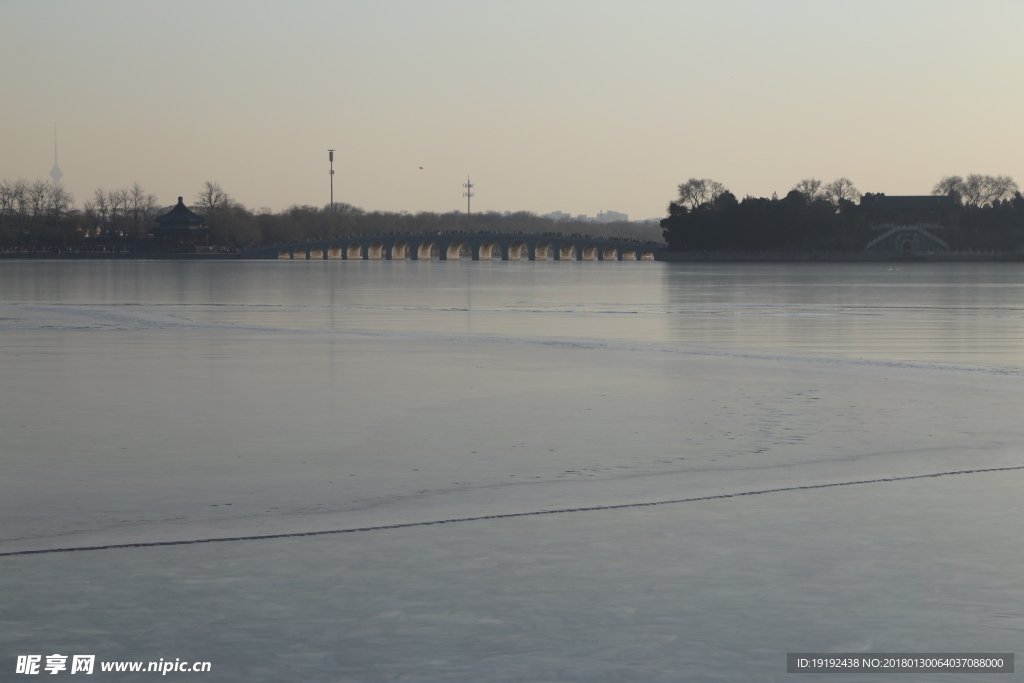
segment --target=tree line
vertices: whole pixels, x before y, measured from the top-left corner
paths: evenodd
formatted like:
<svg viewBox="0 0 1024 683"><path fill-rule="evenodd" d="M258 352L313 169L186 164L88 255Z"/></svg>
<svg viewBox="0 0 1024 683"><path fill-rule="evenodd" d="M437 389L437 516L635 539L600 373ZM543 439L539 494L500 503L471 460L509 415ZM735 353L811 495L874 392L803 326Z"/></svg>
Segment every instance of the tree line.
<svg viewBox="0 0 1024 683"><path fill-rule="evenodd" d="M722 184L711 179L692 178L678 187L678 196L668 207L669 216L661 222L664 238L670 249L701 251L772 251L776 250L827 251L863 251L867 243L878 234L861 221L860 194L853 182L844 177L827 184L813 178L801 180L781 199L774 192L771 198L747 196L741 201ZM1015 181L1010 177L974 174L966 176L945 176L933 187L932 194L952 197L960 209L959 227L945 228L939 236L954 249L975 249L1017 251L1024 248L1024 200Z"/></svg>
<svg viewBox="0 0 1024 683"><path fill-rule="evenodd" d="M346 203L323 206L295 205L283 211L251 210L235 200L214 181L205 182L188 208L205 217L210 244L235 248L351 236L394 233L473 232L481 231L568 234L621 237L643 241L659 241L661 231L657 224L621 222L596 223L573 220L551 220L526 211L507 214L493 212L471 213L396 212L366 211ZM155 218L173 208L159 203L156 197L137 184L113 191L99 189L80 207L75 206L73 197L61 186L44 181L0 181L0 246L7 248L94 247L148 248Z"/></svg>

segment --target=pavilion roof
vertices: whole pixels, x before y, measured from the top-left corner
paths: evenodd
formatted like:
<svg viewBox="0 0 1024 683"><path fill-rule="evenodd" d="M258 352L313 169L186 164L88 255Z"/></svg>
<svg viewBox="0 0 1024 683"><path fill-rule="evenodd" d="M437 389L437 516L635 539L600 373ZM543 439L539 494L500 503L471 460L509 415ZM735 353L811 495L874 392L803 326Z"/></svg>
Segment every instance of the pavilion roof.
<svg viewBox="0 0 1024 683"><path fill-rule="evenodd" d="M162 227L185 226L197 226L202 224L206 218L195 213L186 207L183 202L183 198L179 195L177 204L169 211L161 216L153 220Z"/></svg>

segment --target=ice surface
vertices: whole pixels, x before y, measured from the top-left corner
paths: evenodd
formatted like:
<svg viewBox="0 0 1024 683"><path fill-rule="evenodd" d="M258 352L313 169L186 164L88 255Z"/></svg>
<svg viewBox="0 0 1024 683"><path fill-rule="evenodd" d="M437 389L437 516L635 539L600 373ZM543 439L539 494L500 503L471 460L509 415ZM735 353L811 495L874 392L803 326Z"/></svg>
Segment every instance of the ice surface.
<svg viewBox="0 0 1024 683"><path fill-rule="evenodd" d="M1023 275L1009 266L696 266L654 263L547 264L6 262L0 273L0 552L307 532L678 499L1022 465ZM998 628L1020 629L1020 596L1002 569L1006 544L991 519L1019 512L1007 501L1021 474L1006 471L627 509L281 540L1 557L0 575L23 600L7 608L10 653L90 645L108 659L166 657L180 642L184 656L220 662L232 680L677 680L773 680L766 663L794 649L898 650L899 643L997 650ZM962 550L933 568L941 524L951 542L986 546L994 559L973 563ZM969 609L926 607L943 580ZM884 603L911 585L909 566L930 568L913 600ZM176 603L210 599L210 616L172 616ZM780 605L800 598L804 584L815 596L789 617ZM190 631L216 628L230 641L205 644ZM894 565L886 564L901 540L917 548ZM747 652L747 664L725 664L732 649ZM1001 600L1010 616L984 617ZM689 570L675 579L669 567L683 559ZM973 617L987 626L969 643ZM637 625L631 607L652 619ZM48 597L41 587L67 585Z"/></svg>
<svg viewBox="0 0 1024 683"><path fill-rule="evenodd" d="M104 660L211 661L211 681L784 681L786 651L1015 651L1024 627L1020 491L1024 474L974 475L768 495L649 508L497 520L344 535L167 548L144 548L0 558L1 650L14 653L92 653ZM892 681L892 676L843 675L843 681ZM949 681L950 675L914 675L914 681ZM195 680L199 674L170 674L170 680ZM115 679L142 682L151 673Z"/></svg>
<svg viewBox="0 0 1024 683"><path fill-rule="evenodd" d="M169 327L145 313L134 328L88 334L38 331L10 352L16 359L5 372L6 466L19 473L0 482L3 550L366 526L568 507L659 500L790 486L1020 464L1020 376L986 369L966 370L868 362L644 349L643 342L609 350L596 342L565 343L499 340L371 338L358 334ZM39 335L59 337L58 345L38 343Z"/></svg>

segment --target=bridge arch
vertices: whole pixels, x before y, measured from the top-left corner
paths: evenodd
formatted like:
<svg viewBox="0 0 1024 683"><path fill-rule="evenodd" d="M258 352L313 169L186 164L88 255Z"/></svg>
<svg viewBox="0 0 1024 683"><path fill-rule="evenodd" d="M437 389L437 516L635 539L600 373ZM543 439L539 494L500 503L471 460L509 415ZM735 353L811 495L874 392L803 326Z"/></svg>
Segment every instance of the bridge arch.
<svg viewBox="0 0 1024 683"><path fill-rule="evenodd" d="M529 259L533 260L530 254L530 247L525 241L518 239L512 242L508 247L507 252L507 258L510 260L523 260L524 256Z"/></svg>
<svg viewBox="0 0 1024 683"><path fill-rule="evenodd" d="M436 244L435 240L427 239L420 242L414 249L413 258L420 260L430 260Z"/></svg>
<svg viewBox="0 0 1024 683"><path fill-rule="evenodd" d="M553 249L551 243L548 241L539 241L534 247L534 260L547 260L552 256Z"/></svg>
<svg viewBox="0 0 1024 683"><path fill-rule="evenodd" d="M469 247L468 241L464 239L458 238L452 240L445 245L441 244L441 254L443 260L459 260L464 249Z"/></svg>
<svg viewBox="0 0 1024 683"><path fill-rule="evenodd" d="M384 252L384 246L382 242L378 241L373 241L368 245L365 258L368 260L383 260L385 255Z"/></svg>
<svg viewBox="0 0 1024 683"><path fill-rule="evenodd" d="M496 257L502 260L508 260L509 256L506 247L495 239L486 239L477 246L477 259L482 260L492 260Z"/></svg>
<svg viewBox="0 0 1024 683"><path fill-rule="evenodd" d="M388 260L404 260L408 258L409 246L407 242L403 240L398 240L392 244L388 250Z"/></svg>
<svg viewBox="0 0 1024 683"><path fill-rule="evenodd" d="M335 244L327 246L326 258L330 260L336 260L342 258L342 248Z"/></svg>
<svg viewBox="0 0 1024 683"><path fill-rule="evenodd" d="M351 242L346 247L346 260L359 260L363 259L363 245L357 242Z"/></svg>
<svg viewBox="0 0 1024 683"><path fill-rule="evenodd" d="M571 242L563 243L557 248L556 256L556 260L575 260L577 253L577 249L575 244Z"/></svg>

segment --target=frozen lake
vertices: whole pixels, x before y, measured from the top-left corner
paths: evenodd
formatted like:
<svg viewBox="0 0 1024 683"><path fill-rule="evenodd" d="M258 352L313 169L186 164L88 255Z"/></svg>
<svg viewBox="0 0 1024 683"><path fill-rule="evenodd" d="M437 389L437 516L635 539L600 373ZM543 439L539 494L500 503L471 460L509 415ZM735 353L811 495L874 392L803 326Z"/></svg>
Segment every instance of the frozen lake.
<svg viewBox="0 0 1024 683"><path fill-rule="evenodd" d="M211 680L390 681L783 680L786 651L1013 651L1024 630L1020 491L1024 464L1024 269L1012 264L675 264L640 262L272 262L0 261L0 555L0 664L12 671L17 654L85 653L107 660L191 659L212 662ZM645 503L663 505L531 515L304 537L18 555L23 551L329 531Z"/></svg>

